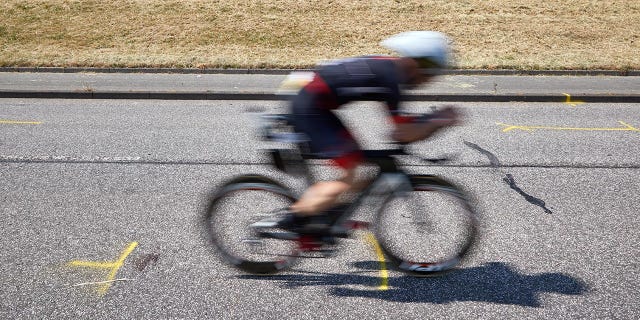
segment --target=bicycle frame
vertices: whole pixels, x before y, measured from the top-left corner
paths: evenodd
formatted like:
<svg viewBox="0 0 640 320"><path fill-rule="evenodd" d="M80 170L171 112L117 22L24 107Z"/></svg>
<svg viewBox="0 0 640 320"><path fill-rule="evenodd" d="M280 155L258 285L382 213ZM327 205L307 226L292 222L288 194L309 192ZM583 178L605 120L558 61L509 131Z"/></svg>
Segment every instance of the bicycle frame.
<svg viewBox="0 0 640 320"><path fill-rule="evenodd" d="M394 155L408 155L403 148L386 150L362 150L366 162L376 165L380 170L364 189L358 192L355 200L342 212L332 228L332 233L340 233L345 225L349 231L368 227L368 223L348 220L354 215L357 208L370 199L377 197L380 204L392 196L412 191L411 179L409 175L400 169ZM323 158L303 151L308 149L305 137L299 133L291 132L282 132L282 127L286 127L289 122L289 115L269 115L261 117L268 122L260 127L260 131L263 139L269 141L294 144L295 148L287 149L273 149L269 150L272 157L274 166L285 173L292 173L288 171L288 166L297 167L293 175L302 175L308 187L316 182L309 168L308 160ZM304 240L300 240L301 247L308 247Z"/></svg>
<svg viewBox="0 0 640 320"><path fill-rule="evenodd" d="M359 229L368 228L368 223L349 220L363 203L372 202L377 205L382 203L391 196L400 195L412 191L412 188L410 176L399 168L396 161L391 155L396 155L407 154L401 149L396 149L392 150L364 150L365 160L380 168L380 172L370 181L364 189L359 191L354 201L349 204L334 224L331 232L338 234L345 225L348 231ZM303 175L307 185L312 185L315 181L306 160L311 159L315 159L315 157L300 153L298 159L288 159L299 163L296 164L301 170L300 174ZM271 150L271 153L274 157L274 166L282 171L287 172L285 165L279 162L286 157L282 157L281 150ZM307 247L306 241L301 241L301 247ZM369 199L378 199L377 203ZM297 151L294 148L287 151ZM280 159L277 158L279 153Z"/></svg>

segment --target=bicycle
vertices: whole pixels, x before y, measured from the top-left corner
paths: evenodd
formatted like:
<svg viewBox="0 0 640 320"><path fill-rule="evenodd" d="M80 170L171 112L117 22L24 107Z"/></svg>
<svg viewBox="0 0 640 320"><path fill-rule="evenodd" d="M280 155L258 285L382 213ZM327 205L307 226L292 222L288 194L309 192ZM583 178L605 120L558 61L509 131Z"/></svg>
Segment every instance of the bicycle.
<svg viewBox="0 0 640 320"><path fill-rule="evenodd" d="M338 214L333 215L330 234L316 235L300 235L284 231L272 231L252 227L256 222L272 216L272 212L285 208L296 201L296 195L284 185L268 177L260 175L243 175L225 182L212 196L204 216L207 237L225 262L242 271L253 274L273 274L289 268L301 257L320 255L325 257L334 252L338 239L351 237L356 230L371 229L383 252L397 270L416 276L434 276L455 268L468 254L476 238L478 221L469 199L459 187L436 175L411 175L401 170L395 156L411 155L402 147L388 150L363 150L365 159L379 167L379 171L365 189L359 193L354 201L341 207ZM275 167L285 172L304 176L308 185L314 181L306 160L322 158L306 151L304 136L292 131L290 115L271 115L262 117L261 134L263 139L268 141L295 144L295 148L270 150ZM356 209L369 200L380 206L372 222L350 220ZM422 159L434 162L443 159Z"/></svg>

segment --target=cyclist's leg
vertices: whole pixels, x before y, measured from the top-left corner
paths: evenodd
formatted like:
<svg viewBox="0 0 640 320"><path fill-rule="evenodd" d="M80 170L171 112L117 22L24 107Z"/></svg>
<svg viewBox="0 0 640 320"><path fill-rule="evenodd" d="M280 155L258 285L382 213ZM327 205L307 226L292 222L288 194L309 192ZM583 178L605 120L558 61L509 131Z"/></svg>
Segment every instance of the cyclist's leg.
<svg viewBox="0 0 640 320"><path fill-rule="evenodd" d="M297 215L306 216L314 215L327 210L335 206L340 196L354 189L355 183L355 175L356 167L352 168L344 169L340 179L333 181L321 181L314 184L305 191L298 201L293 204L291 208Z"/></svg>
<svg viewBox="0 0 640 320"><path fill-rule="evenodd" d="M333 112L322 107L322 102L318 103L318 97L303 90L293 101L292 111L295 121L296 130L305 133L309 138L309 145L311 152L320 154L331 159L335 165L341 169L341 176L338 180L317 182L306 190L298 201L291 206L291 210L296 214L302 216L309 216L318 214L334 206L341 195L352 190L356 182L356 170L363 158L358 144L337 116Z"/></svg>

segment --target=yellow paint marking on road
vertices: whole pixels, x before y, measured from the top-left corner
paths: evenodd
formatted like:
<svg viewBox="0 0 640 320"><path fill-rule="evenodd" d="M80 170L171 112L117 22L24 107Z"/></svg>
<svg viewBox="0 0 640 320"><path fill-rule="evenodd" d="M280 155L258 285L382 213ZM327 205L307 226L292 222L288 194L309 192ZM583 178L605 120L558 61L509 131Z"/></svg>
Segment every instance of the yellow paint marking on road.
<svg viewBox="0 0 640 320"><path fill-rule="evenodd" d="M388 272L386 267L386 263L384 255L380 246L374 235L370 231L365 234L367 240L373 247L376 253L379 262L380 268L380 285L378 286L378 290L383 291L388 289Z"/></svg>
<svg viewBox="0 0 640 320"><path fill-rule="evenodd" d="M42 123L43 122L33 121L20 121L12 120L0 119L0 124L19 124L34 125L38 125Z"/></svg>
<svg viewBox="0 0 640 320"><path fill-rule="evenodd" d="M126 259L137 246L139 242L131 242L127 247L121 254L118 260L114 261L98 262L88 261L84 261L76 260L69 262L68 266L81 267L85 267L101 269L109 269L110 272L106 281L100 282L95 283L98 284L102 284L98 290L100 295L104 295L109 289L114 281L116 275L118 271L122 266Z"/></svg>
<svg viewBox="0 0 640 320"><path fill-rule="evenodd" d="M579 100L573 100L571 99L571 95L566 93L562 93L566 96L566 99L565 103L569 104L573 107L575 107L580 104L584 104L586 102Z"/></svg>
<svg viewBox="0 0 640 320"><path fill-rule="evenodd" d="M604 128L592 127L564 127L542 126L513 125L504 123L496 122L496 124L503 127L502 132L508 132L514 130L530 131L541 130L557 130L580 131L632 131L639 132L640 129L634 127L622 121L618 121L623 127Z"/></svg>

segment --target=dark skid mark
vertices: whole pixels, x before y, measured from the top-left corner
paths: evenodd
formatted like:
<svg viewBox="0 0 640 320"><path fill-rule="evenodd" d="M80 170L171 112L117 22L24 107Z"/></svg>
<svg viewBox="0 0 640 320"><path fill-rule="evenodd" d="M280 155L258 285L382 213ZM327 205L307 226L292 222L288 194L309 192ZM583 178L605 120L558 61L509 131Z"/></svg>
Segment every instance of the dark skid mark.
<svg viewBox="0 0 640 320"><path fill-rule="evenodd" d="M497 157L490 152L473 143L464 140L464 144L486 156L489 160L492 167L496 168L501 166L501 164Z"/></svg>
<svg viewBox="0 0 640 320"><path fill-rule="evenodd" d="M523 191L522 189L517 186L515 180L511 174L505 173L506 177L503 178L503 181L512 189L517 192L524 197L526 201L540 207L548 214L554 213L546 207L546 203L542 200L538 198L532 196ZM500 171L501 164L499 160L495 155L479 146L476 144L466 141L464 141L465 145L477 151L486 156L489 160L492 168L497 171L504 173L501 169Z"/></svg>
<svg viewBox="0 0 640 320"><path fill-rule="evenodd" d="M506 174L506 177L502 180L510 186L510 188L514 190L524 197L526 201L527 201L542 208L547 214L552 214L553 212L546 207L546 202L538 198L532 196L523 191L522 189L517 186L515 181L512 175L510 174Z"/></svg>
<svg viewBox="0 0 640 320"><path fill-rule="evenodd" d="M159 254L146 254L142 256L137 260L135 264L138 271L143 271L148 265L152 264L156 264L159 258Z"/></svg>

